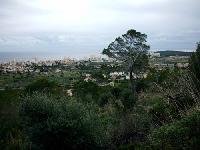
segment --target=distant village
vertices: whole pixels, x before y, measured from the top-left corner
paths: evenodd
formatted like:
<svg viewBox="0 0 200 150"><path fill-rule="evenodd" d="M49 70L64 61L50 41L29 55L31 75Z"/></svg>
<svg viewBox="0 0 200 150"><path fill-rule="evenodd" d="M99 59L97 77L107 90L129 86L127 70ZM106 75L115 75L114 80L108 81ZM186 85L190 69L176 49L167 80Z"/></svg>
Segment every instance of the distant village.
<svg viewBox="0 0 200 150"><path fill-rule="evenodd" d="M108 65L112 66L117 64L120 65L120 63L113 59L101 56L97 56L93 55L90 57L78 60L77 59L65 58L62 60L40 60L36 59L29 61L15 61L15 60L5 63L1 63L0 66L0 73L5 73L3 74L10 73L38 73L42 72L47 73L50 71L56 72L60 72L63 70L76 70L83 69L89 67L92 69L97 69L101 68L102 65ZM178 56L180 55L174 56L161 56L159 52L149 52L150 63L150 67L160 70L167 68L172 69L175 67L182 68L187 68L188 66L188 62L189 56ZM113 74L117 74L116 72Z"/></svg>

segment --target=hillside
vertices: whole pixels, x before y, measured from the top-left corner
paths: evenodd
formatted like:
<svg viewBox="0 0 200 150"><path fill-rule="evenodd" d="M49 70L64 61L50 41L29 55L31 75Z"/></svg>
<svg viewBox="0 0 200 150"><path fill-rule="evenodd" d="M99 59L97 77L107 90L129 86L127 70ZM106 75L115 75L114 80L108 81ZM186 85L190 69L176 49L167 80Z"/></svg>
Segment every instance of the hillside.
<svg viewBox="0 0 200 150"><path fill-rule="evenodd" d="M189 56L193 53L192 52L188 52L178 51L167 50L165 51L157 51L158 54L159 52L161 57L175 56Z"/></svg>

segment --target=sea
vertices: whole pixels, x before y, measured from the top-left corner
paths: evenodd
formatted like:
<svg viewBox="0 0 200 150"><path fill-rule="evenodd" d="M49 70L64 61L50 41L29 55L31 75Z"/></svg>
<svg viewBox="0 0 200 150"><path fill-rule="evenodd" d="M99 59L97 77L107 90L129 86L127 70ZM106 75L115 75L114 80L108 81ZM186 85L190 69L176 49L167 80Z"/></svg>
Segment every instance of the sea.
<svg viewBox="0 0 200 150"><path fill-rule="evenodd" d="M19 62L22 61L27 61L44 60L61 60L65 58L73 58L77 59L87 56L83 54L84 55L75 56L77 55L69 55L63 52L64 53L60 52L0 52L0 63L5 63L13 61Z"/></svg>

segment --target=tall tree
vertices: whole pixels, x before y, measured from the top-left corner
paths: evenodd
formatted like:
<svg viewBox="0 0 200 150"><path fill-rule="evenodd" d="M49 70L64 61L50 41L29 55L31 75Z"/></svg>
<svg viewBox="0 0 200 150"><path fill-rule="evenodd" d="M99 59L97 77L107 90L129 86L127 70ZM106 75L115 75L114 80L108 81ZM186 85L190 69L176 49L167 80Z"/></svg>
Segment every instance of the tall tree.
<svg viewBox="0 0 200 150"><path fill-rule="evenodd" d="M147 43L146 38L147 40L147 35L136 31L137 30L130 29L132 30L128 30L127 33L117 38L111 43L108 46L108 47L104 49L102 53L110 57L120 61L124 63L124 65L128 67L129 74L130 76L130 80L132 88L134 98L136 98L136 84L135 79L133 75L133 73L137 75L140 72L144 71L144 70L148 64L148 57L147 52L150 48L150 47Z"/></svg>
<svg viewBox="0 0 200 150"><path fill-rule="evenodd" d="M197 46L196 52L193 53L190 58L189 62L189 66L190 72L191 70L199 81L200 79L200 41L199 43L198 41Z"/></svg>
<svg viewBox="0 0 200 150"><path fill-rule="evenodd" d="M197 45L196 53L195 51L191 56L189 60L189 70L191 71L194 82L196 87L199 92L200 90L200 42L198 42Z"/></svg>

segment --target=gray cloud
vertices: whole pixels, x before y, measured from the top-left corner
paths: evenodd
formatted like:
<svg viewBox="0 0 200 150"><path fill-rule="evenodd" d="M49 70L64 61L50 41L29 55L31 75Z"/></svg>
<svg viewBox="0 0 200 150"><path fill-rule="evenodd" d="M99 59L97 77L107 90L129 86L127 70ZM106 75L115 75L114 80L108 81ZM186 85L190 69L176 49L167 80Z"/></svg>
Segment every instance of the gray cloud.
<svg viewBox="0 0 200 150"><path fill-rule="evenodd" d="M85 0L83 4L83 0L53 0L46 4L47 0L37 0L33 1L21 0L0 0L0 51L40 51L44 50L49 51L73 51L77 53L99 53L110 42L120 35L126 32L128 29L133 28L148 35L148 40L153 50L162 49L195 49L195 43L200 40L200 13L199 8L200 4L200 0L137 0L111 0Z"/></svg>

